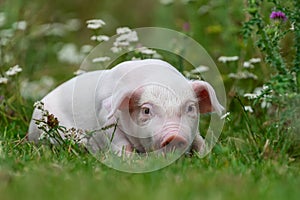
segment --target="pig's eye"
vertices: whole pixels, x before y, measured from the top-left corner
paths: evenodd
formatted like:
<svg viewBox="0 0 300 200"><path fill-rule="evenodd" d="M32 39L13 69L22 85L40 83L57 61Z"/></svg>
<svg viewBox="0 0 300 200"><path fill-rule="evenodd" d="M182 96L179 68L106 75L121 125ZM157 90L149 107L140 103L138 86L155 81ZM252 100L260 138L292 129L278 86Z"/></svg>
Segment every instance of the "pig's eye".
<svg viewBox="0 0 300 200"><path fill-rule="evenodd" d="M186 107L186 112L191 114L192 112L193 114L196 113L197 109L195 105L193 104L191 104Z"/></svg>
<svg viewBox="0 0 300 200"><path fill-rule="evenodd" d="M187 109L187 112L193 112L195 108L195 106L191 105L189 105Z"/></svg>
<svg viewBox="0 0 300 200"><path fill-rule="evenodd" d="M150 113L150 108L146 107L142 108L142 113L145 115L149 115Z"/></svg>

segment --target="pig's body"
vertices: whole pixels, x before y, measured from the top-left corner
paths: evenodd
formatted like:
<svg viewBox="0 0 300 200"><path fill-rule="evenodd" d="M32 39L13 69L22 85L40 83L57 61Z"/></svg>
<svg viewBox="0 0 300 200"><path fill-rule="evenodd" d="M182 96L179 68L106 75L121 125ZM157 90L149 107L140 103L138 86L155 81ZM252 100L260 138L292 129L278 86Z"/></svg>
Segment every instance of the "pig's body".
<svg viewBox="0 0 300 200"><path fill-rule="evenodd" d="M46 110L57 117L61 125L67 128L74 128L83 130L94 131L113 124L117 124L116 129L112 128L100 131L96 131L94 136L88 142L89 147L94 151L105 150L109 145L113 151L119 154L124 149L129 153L135 150L138 152L147 152L165 150L182 149L185 151L192 149L200 152L203 147L204 142L198 131L198 127L199 113L212 112L222 113L223 108L219 103L213 89L208 83L201 81L190 82L185 79L176 69L166 62L152 59L139 61L130 61L122 63L110 70L102 70L85 73L66 82L56 88L41 100L44 104ZM34 120L30 123L28 139L37 142L41 132L37 127ZM31 119L39 119L41 115L40 111L35 109Z"/></svg>

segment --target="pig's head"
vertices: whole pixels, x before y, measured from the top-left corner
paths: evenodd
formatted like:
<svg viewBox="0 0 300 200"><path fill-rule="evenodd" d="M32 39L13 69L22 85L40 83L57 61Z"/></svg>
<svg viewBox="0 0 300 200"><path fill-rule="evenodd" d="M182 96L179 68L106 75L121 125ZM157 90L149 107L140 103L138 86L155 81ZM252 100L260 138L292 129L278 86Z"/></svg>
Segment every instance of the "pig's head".
<svg viewBox="0 0 300 200"><path fill-rule="evenodd" d="M149 83L138 87L125 93L115 100L115 107L112 107L111 117L118 119L118 127L126 136L133 145L133 149L135 149L139 152L164 151L174 151L172 150L188 151L195 137L198 133L199 115L201 113L216 112L220 114L223 108L219 103L216 97L214 90L211 85L203 81L186 81L185 87L172 88L156 83Z"/></svg>
<svg viewBox="0 0 300 200"><path fill-rule="evenodd" d="M107 119L115 118L118 122L118 128L124 133L134 149L140 152L162 151L170 151L176 149L187 151L190 147L198 131L199 117L200 113L214 112L221 113L223 108L218 101L214 90L211 85L203 81L189 81L171 65L162 61L149 61L147 62L139 61L135 68L131 65L120 68L116 68L114 72L120 77L114 87L111 96L104 100L104 104L109 113Z"/></svg>

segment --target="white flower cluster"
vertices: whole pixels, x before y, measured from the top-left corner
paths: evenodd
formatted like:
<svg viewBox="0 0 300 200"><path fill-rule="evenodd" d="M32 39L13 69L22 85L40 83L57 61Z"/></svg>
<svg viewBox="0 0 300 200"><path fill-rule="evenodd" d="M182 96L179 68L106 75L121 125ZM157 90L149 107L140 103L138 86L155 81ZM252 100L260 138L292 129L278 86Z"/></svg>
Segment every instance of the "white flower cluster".
<svg viewBox="0 0 300 200"><path fill-rule="evenodd" d="M218 61L224 63L231 62L239 60L239 57L237 56L233 56L229 57L225 56L222 56L218 58Z"/></svg>
<svg viewBox="0 0 300 200"><path fill-rule="evenodd" d="M7 84L8 80L8 78L4 77L0 77L0 84Z"/></svg>
<svg viewBox="0 0 300 200"><path fill-rule="evenodd" d="M92 20L87 20L86 22L87 24L87 28L96 30L97 29L101 28L105 25L107 24L102 20L100 19L90 19Z"/></svg>
<svg viewBox="0 0 300 200"><path fill-rule="evenodd" d="M5 74L8 76L13 76L21 72L22 70L23 69L18 66L20 65L16 65L12 67L7 71L6 72Z"/></svg>
<svg viewBox="0 0 300 200"><path fill-rule="evenodd" d="M136 49L137 52L142 54L149 55L153 55L158 53L154 50L150 49L146 47L140 47Z"/></svg>
<svg viewBox="0 0 300 200"><path fill-rule="evenodd" d="M184 71L184 74L187 78L192 79L199 79L199 77L201 74L202 73L209 71L209 67L202 65L199 66L194 69L190 71Z"/></svg>
<svg viewBox="0 0 300 200"><path fill-rule="evenodd" d="M261 62L261 59L259 58L252 58L248 61L246 61L243 63L243 67L246 68L254 68L254 65L253 64Z"/></svg>
<svg viewBox="0 0 300 200"><path fill-rule="evenodd" d="M106 56L102 57L98 57L93 59L92 61L93 63L100 62L104 62L109 61L112 59L109 57Z"/></svg>
<svg viewBox="0 0 300 200"><path fill-rule="evenodd" d="M258 78L256 75L250 72L246 71L242 72L234 73L231 73L227 76L234 79L252 79L257 80Z"/></svg>
<svg viewBox="0 0 300 200"><path fill-rule="evenodd" d="M54 115L50 114L48 110L45 109L44 104L42 101L38 101L34 103L34 107L42 112L42 116L40 119L36 119L35 118L37 127L42 130L42 134L40 135L39 140L46 140L51 142L52 143L56 143L59 141L69 141L73 143L74 144L87 144L88 138L88 136L84 130L72 128L68 129L63 128L60 126L56 128L57 135L51 135L50 132L53 133L53 131L51 131L54 127L51 126L52 121L58 125L59 121L58 120Z"/></svg>
<svg viewBox="0 0 300 200"><path fill-rule="evenodd" d="M91 37L92 42L93 41L96 41L101 42L110 40L109 39L109 37L105 35L99 35L97 36L95 35Z"/></svg>
<svg viewBox="0 0 300 200"><path fill-rule="evenodd" d="M121 51L123 48L127 48L130 50L134 50L132 49L134 48L130 47L131 43L139 41L138 40L137 32L130 29L131 28L125 27L121 27L117 29L116 32L118 36L113 44L114 45L111 49L111 50L113 53L117 53Z"/></svg>
<svg viewBox="0 0 300 200"><path fill-rule="evenodd" d="M269 87L265 85L262 87L258 87L254 89L253 93L248 93L244 94L244 97L247 97L249 99L255 99L259 97L264 91L268 90Z"/></svg>
<svg viewBox="0 0 300 200"><path fill-rule="evenodd" d="M7 84L9 80L9 76L10 77L14 76L22 71L22 68L19 67L19 65L16 65L8 69L5 73L6 77L1 77L0 75L0 84Z"/></svg>
<svg viewBox="0 0 300 200"><path fill-rule="evenodd" d="M67 140L75 143L80 144L86 145L88 141L87 136L87 135L84 130L80 129L70 128L65 131L64 136L65 140Z"/></svg>
<svg viewBox="0 0 300 200"><path fill-rule="evenodd" d="M247 112L253 113L254 112L251 106L244 106L244 110Z"/></svg>
<svg viewBox="0 0 300 200"><path fill-rule="evenodd" d="M192 72L190 73L202 73L208 71L209 71L209 67L202 65L199 66L194 69L190 71Z"/></svg>
<svg viewBox="0 0 300 200"><path fill-rule="evenodd" d="M261 108L267 108L271 106L271 105L268 101L267 103L267 98L269 98L272 96L264 94L264 93L269 90L269 87L265 85L261 86L263 87L258 87L254 89L253 93L245 93L244 96L245 97L249 99L249 100L256 99L259 97L261 97ZM264 95L262 96L263 93Z"/></svg>

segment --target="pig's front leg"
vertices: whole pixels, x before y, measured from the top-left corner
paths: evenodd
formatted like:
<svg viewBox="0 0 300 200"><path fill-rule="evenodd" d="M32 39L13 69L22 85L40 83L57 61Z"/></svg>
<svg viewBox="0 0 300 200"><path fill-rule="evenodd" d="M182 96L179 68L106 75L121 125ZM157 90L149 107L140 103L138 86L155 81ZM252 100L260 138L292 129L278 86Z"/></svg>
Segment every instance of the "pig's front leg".
<svg viewBox="0 0 300 200"><path fill-rule="evenodd" d="M132 153L133 149L131 144L120 129L116 128L117 129L113 132L114 131L103 130L95 132L89 141L88 145L90 150L94 153L99 153L100 151L105 152L109 150L115 154L121 157L124 152L126 155L130 155Z"/></svg>
<svg viewBox="0 0 300 200"><path fill-rule="evenodd" d="M204 151L205 147L205 142L201 135L198 133L197 132L193 142L192 143L191 149L191 153L196 152L201 154Z"/></svg>
<svg viewBox="0 0 300 200"><path fill-rule="evenodd" d="M129 141L125 135L121 130L117 128L113 134L112 135L111 145L111 149L113 152L114 153L118 155L118 156L122 156L123 154L127 155L131 155L133 151L133 147L131 143Z"/></svg>

